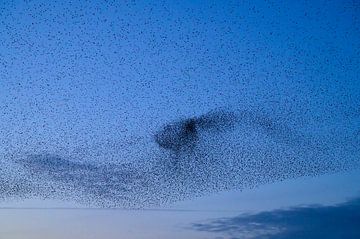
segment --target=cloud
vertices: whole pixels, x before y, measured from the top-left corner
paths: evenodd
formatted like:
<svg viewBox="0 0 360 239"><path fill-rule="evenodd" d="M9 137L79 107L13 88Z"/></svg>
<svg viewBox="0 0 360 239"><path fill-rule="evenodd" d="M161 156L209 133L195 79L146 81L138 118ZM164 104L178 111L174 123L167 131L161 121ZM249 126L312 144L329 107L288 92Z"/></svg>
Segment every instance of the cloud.
<svg viewBox="0 0 360 239"><path fill-rule="evenodd" d="M355 239L360 238L360 198L357 198L341 204L330 206L324 206L318 205L285 209L263 212L257 214L247 215L242 215L230 218L223 218L201 223L195 223L191 225L191 228L198 231L212 232L215 234L221 235L225 238L230 238L235 239L239 238L266 239L301 239L324 238L331 239L340 238Z"/></svg>

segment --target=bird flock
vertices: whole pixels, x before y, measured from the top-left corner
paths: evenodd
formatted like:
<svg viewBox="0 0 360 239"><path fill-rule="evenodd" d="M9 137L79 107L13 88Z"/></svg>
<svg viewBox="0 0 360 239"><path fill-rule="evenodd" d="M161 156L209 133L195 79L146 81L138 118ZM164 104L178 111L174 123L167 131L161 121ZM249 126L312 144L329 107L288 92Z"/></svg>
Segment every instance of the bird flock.
<svg viewBox="0 0 360 239"><path fill-rule="evenodd" d="M91 207L140 208L165 205L175 202L229 190L241 190L288 179L353 169L360 166L360 90L358 78L360 74L359 16L356 4L343 6L336 2L318 1L315 5L307 2L293 8L269 1L240 1L195 3L184 1L175 2L117 1L4 1L0 3L0 127L0 201L34 199L70 201Z"/></svg>
<svg viewBox="0 0 360 239"><path fill-rule="evenodd" d="M150 137L152 152L143 157L137 155L133 162L90 162L83 159L80 153L74 153L70 156L66 156L47 153L25 154L20 152L8 155L6 159L12 163L12 169L24 173L13 178L8 177L2 178L1 195L3 199L22 199L34 197L38 198L67 200L89 206L107 207L138 208L157 206L227 190L249 188L264 184L302 176L314 176L325 173L351 169L359 163L356 158L339 159L321 142L306 136L270 118L249 111L229 112L218 110L200 116L169 123L165 125ZM138 139L140 145L145 143L146 139Z"/></svg>

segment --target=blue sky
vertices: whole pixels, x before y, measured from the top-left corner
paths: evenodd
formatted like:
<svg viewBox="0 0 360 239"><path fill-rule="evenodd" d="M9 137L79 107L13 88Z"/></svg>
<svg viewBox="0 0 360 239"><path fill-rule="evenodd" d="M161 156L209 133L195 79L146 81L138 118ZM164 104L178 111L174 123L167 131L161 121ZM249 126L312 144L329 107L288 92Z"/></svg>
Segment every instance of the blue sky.
<svg viewBox="0 0 360 239"><path fill-rule="evenodd" d="M268 210L300 204L320 204L339 203L356 196L359 188L356 182L356 173L340 173L345 169L359 169L360 111L360 57L359 3L355 1L257 1L161 1L156 3L149 1L1 1L0 6L0 110L0 178L2 195L7 205L39 207L47 197L46 205L71 204L78 199L92 203L97 202L119 206L138 205L143 201L165 202L161 207L174 205L191 209L205 207L221 208L223 204L234 205L234 211L247 211L236 202L244 190L259 186L261 198L271 198L277 185L293 194L293 179L301 193L285 202L261 207L265 203L256 200L256 194L238 203L249 206L251 211ZM261 125L240 123L231 131L217 134L202 132L196 154L186 154L179 157L183 171L173 171L173 156L156 145L153 137L163 126L189 117L200 116L219 108L240 115L245 111L252 122L262 116L276 126L270 135ZM330 189L335 188L339 179L347 186L338 197ZM303 180L302 176L318 176L331 173L332 177L311 181ZM183 219L189 223L206 217L193 213ZM15 227L22 216L21 210L13 214L12 222ZM37 215L27 214L44 219L52 213L44 211ZM300 191L313 183L317 185L313 191ZM128 221L126 215L116 215L116 220ZM133 223L143 220L140 211ZM194 160L206 158L200 166ZM91 212L91 217L96 218L98 212ZM327 189L328 194L317 199ZM72 219L73 212L65 212ZM311 198L304 202L298 198Z"/></svg>

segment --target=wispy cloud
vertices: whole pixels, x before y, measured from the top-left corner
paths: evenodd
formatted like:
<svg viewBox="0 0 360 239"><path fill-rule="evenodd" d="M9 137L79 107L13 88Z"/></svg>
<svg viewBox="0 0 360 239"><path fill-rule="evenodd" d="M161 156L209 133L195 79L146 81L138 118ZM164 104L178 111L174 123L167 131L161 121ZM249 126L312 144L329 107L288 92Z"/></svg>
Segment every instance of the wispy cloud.
<svg viewBox="0 0 360 239"><path fill-rule="evenodd" d="M234 239L241 238L268 239L278 238L276 239L325 238L329 239L336 238L360 238L360 197L341 204L330 206L324 206L318 205L285 209L263 212L257 214L247 215L242 215L230 218L222 218L202 223L195 223L191 225L191 228L198 231L212 232L217 235L221 235L221 238L230 238Z"/></svg>

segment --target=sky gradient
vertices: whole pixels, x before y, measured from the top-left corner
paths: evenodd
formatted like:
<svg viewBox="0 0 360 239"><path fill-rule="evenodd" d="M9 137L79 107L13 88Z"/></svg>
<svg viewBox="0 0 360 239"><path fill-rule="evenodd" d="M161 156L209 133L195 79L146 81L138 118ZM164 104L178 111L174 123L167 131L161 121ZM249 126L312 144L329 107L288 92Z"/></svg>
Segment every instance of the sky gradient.
<svg viewBox="0 0 360 239"><path fill-rule="evenodd" d="M0 171L0 189L1 209L0 238L103 238L170 238L237 238L240 231L218 233L211 231L211 219L229 218L220 222L248 222L240 216L245 212L257 213L307 204L317 204L324 207L339 204L340 209L359 196L360 140L360 4L356 1L255 1L123 1L0 1ZM170 140L188 119L195 119L197 129L191 150L168 150L159 146L153 137L170 132ZM102 207L126 208L131 210L33 210L37 208L58 206L75 208ZM234 115L234 123L219 130L226 122L226 115ZM185 211L154 211L168 208ZM152 209L134 212L134 208Z"/></svg>

